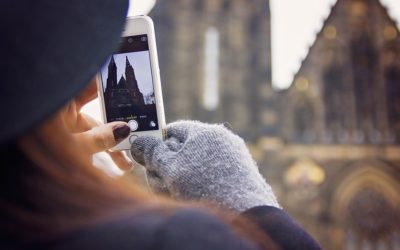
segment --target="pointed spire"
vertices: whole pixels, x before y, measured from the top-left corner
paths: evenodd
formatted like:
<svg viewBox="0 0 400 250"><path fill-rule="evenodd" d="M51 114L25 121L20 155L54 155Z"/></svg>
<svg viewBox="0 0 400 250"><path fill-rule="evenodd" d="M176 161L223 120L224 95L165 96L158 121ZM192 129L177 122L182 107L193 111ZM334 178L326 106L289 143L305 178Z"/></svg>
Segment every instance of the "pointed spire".
<svg viewBox="0 0 400 250"><path fill-rule="evenodd" d="M117 69L114 58L114 55L112 55L110 59L110 61L108 67L108 73L107 84L107 88L113 88L117 86Z"/></svg>
<svg viewBox="0 0 400 250"><path fill-rule="evenodd" d="M114 55L111 56L110 64L115 64Z"/></svg>
<svg viewBox="0 0 400 250"><path fill-rule="evenodd" d="M127 55L126 57L126 66L131 66L130 62L129 61Z"/></svg>

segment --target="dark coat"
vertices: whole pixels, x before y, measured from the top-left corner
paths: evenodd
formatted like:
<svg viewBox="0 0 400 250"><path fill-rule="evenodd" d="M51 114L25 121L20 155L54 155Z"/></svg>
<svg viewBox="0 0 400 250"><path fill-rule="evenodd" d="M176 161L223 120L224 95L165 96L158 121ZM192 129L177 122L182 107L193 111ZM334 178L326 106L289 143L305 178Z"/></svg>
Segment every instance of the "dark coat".
<svg viewBox="0 0 400 250"><path fill-rule="evenodd" d="M201 250L205 249L226 250L256 250L257 248L254 243L235 234L229 226L214 216L200 210L195 209L179 211L167 216L156 213L148 213L120 218L110 222L88 228L83 228L55 242L33 247L37 249L47 249L64 250L68 249L81 250L85 249L107 250L111 249L128 250L136 249L145 250ZM242 214L254 222L283 250L309 250L320 249L316 241L283 211L273 207L264 206L250 209Z"/></svg>

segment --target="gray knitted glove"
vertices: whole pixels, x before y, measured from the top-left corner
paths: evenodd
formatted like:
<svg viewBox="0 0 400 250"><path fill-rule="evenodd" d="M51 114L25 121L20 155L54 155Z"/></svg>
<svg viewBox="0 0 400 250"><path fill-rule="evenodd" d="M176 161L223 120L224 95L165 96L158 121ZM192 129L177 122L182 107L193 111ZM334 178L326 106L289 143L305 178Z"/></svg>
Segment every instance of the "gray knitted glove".
<svg viewBox="0 0 400 250"><path fill-rule="evenodd" d="M138 137L132 146L131 151L133 158L145 167L149 184L155 191L166 192L175 198L207 200L221 207L241 212L256 206L266 205L279 207L271 188L261 175L244 142L240 137L234 134L222 125L211 125L193 121L181 121L170 124L167 128L167 139L162 141L153 137Z"/></svg>

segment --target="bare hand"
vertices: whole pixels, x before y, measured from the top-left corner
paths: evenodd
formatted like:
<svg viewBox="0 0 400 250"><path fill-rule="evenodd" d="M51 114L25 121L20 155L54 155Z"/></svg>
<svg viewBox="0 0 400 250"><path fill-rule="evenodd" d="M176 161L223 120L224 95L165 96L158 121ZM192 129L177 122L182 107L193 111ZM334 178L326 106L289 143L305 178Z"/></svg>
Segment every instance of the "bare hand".
<svg viewBox="0 0 400 250"><path fill-rule="evenodd" d="M96 81L94 78L85 90L77 97L65 106L64 110L61 113L61 117L68 130L76 136L77 140L81 141L83 144L88 145L93 154L104 151L108 153L116 164L119 167L123 170L129 170L133 167L133 163L123 151L113 152L108 150L115 146L130 134L130 129L126 122L114 122L106 124L102 124L91 117L80 112L80 111L83 106L97 97L97 88Z"/></svg>

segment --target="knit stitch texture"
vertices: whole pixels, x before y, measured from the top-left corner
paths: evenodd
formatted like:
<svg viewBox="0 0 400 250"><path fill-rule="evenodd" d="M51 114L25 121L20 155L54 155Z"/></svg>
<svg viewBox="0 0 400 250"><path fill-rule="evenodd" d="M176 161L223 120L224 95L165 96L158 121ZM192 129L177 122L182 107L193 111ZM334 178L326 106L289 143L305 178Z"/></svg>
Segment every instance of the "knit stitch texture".
<svg viewBox="0 0 400 250"><path fill-rule="evenodd" d="M223 208L238 212L242 212L253 207L266 205L280 207L270 186L261 175L255 162L252 158L243 140L222 125L214 125L193 121L179 121L167 125L167 139L163 141L153 137L145 136L137 138L132 146L131 151L133 158L145 167L149 184L155 191L166 193L175 198L194 200L205 200L213 203Z"/></svg>

